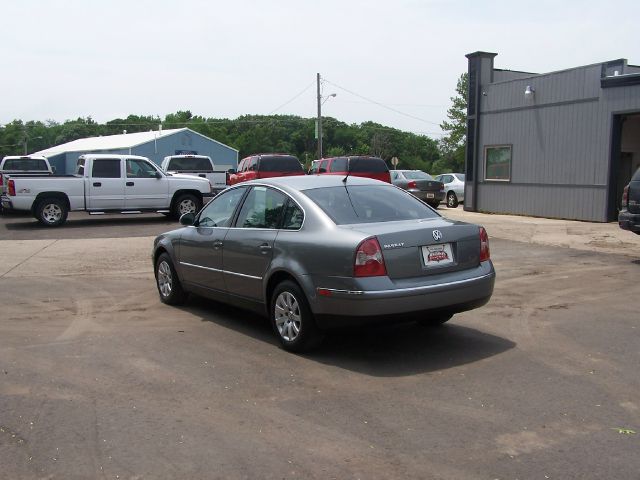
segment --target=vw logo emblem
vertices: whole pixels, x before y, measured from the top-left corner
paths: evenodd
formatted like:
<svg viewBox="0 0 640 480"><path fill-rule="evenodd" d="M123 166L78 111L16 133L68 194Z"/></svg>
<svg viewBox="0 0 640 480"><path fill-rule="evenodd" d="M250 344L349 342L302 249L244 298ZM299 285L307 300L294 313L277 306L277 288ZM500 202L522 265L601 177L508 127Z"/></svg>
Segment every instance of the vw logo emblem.
<svg viewBox="0 0 640 480"><path fill-rule="evenodd" d="M440 241L443 237L441 231L437 230L433 230L432 234L435 241Z"/></svg>

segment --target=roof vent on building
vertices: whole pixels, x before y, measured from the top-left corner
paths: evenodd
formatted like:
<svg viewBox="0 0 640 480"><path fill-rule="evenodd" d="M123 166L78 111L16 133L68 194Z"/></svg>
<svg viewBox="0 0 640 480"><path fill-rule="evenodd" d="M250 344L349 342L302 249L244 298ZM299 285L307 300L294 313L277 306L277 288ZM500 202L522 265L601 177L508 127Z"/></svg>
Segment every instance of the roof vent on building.
<svg viewBox="0 0 640 480"><path fill-rule="evenodd" d="M126 128L125 131L124 129L122 133L124 134L128 133L127 132Z"/></svg>

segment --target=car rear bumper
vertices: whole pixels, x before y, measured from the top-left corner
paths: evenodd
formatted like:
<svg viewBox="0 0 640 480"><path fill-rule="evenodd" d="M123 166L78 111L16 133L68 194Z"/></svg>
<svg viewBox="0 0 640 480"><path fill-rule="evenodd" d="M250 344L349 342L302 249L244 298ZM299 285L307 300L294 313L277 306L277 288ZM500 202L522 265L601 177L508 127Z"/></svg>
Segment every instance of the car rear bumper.
<svg viewBox="0 0 640 480"><path fill-rule="evenodd" d="M455 281L417 287L388 290L365 291L330 290L322 296L318 295L312 307L320 328L328 328L400 321L417 316L422 316L440 312L456 313L479 307L488 302L493 292L495 277L495 272L489 261L477 269L478 275Z"/></svg>
<svg viewBox="0 0 640 480"><path fill-rule="evenodd" d="M628 230L634 232L640 232L640 214L631 213L626 210L621 210L619 214L618 221L619 225L621 229Z"/></svg>
<svg viewBox="0 0 640 480"><path fill-rule="evenodd" d="M408 189L409 192L417 198L425 202L440 202L444 200L445 196L444 191L439 191L435 192L431 191L423 191L415 189ZM428 195L433 195L431 197Z"/></svg>

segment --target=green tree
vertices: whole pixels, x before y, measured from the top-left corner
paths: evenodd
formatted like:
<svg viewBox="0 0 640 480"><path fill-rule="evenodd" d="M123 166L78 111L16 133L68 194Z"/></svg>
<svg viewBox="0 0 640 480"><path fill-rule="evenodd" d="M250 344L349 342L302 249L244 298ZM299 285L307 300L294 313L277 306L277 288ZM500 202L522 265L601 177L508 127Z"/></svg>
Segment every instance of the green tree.
<svg viewBox="0 0 640 480"><path fill-rule="evenodd" d="M440 128L447 133L440 141L440 147L442 154L442 158L434 166L434 173L441 173L445 171L450 171L463 172L465 161L466 133L466 128L468 97L468 73L463 73L458 79L456 87L456 95L451 97L452 105L447 112L447 119L440 124Z"/></svg>

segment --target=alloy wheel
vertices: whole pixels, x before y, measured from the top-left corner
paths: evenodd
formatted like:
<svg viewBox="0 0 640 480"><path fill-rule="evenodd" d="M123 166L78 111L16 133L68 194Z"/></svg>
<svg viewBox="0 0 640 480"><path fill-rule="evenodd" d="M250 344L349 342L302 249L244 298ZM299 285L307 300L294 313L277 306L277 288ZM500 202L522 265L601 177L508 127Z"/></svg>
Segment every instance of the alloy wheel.
<svg viewBox="0 0 640 480"><path fill-rule="evenodd" d="M302 322L302 317L299 304L294 295L287 291L283 291L277 296L274 307L275 312L275 323L278 331L282 338L288 342L292 342L299 336Z"/></svg>
<svg viewBox="0 0 640 480"><path fill-rule="evenodd" d="M162 296L166 298L171 294L172 288L172 276L171 269L167 262L163 260L159 263L157 271L157 281L159 290Z"/></svg>

